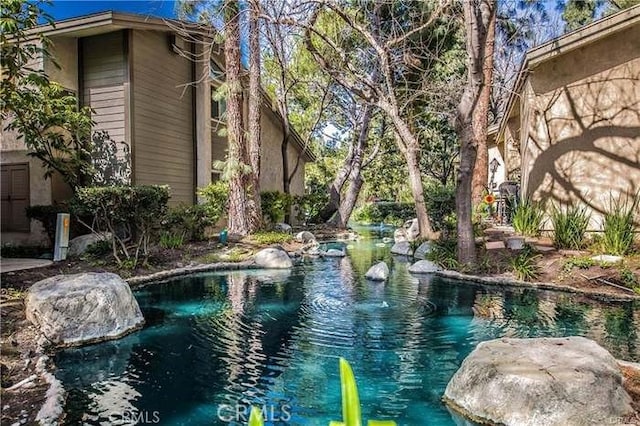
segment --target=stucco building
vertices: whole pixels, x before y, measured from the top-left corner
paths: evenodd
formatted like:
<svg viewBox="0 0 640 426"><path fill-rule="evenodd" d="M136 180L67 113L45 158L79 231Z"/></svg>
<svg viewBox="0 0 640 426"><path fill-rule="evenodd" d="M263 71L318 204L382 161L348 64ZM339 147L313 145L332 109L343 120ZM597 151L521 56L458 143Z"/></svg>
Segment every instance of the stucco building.
<svg viewBox="0 0 640 426"><path fill-rule="evenodd" d="M632 197L640 191L640 6L635 6L555 39L531 50L527 54L504 114L498 126L490 137L490 151L503 167L505 179L520 181L522 195L549 205L563 206L575 204L587 205L591 212L591 229L601 229L602 214L607 208L611 197Z"/></svg>
<svg viewBox="0 0 640 426"><path fill-rule="evenodd" d="M78 96L80 103L93 109L94 130L106 130L113 141L126 143L130 150L131 184L169 184L172 204L197 202L196 188L205 186L220 176L212 165L226 156L227 141L220 131L224 126L225 103L211 96L224 79L224 64L222 53L216 54L205 41L210 39L209 29L198 25L122 13L106 12L57 22L55 27L44 26L37 29L46 34L53 44L52 52L60 68L49 58L41 58L37 65L54 81ZM39 161L27 156L25 144L9 132L3 132L1 154L2 180L2 242L37 244L44 239L39 224L28 220L23 210L30 205L48 205L68 198L70 193L59 176L44 180L44 171ZM271 102L265 94L262 110L261 190L283 190L281 146L284 134L280 115L271 108ZM301 163L292 179L290 191L294 194L302 194L304 190L304 163L313 160L313 155L292 129L287 153L291 171L297 161ZM245 95L245 117L248 111Z"/></svg>

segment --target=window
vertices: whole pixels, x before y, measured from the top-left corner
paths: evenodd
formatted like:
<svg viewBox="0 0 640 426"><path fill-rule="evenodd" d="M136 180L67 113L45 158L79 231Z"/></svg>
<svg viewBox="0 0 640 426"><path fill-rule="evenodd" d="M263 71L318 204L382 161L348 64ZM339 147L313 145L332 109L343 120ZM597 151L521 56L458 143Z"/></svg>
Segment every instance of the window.
<svg viewBox="0 0 640 426"><path fill-rule="evenodd" d="M211 79L220 83L225 81L224 73L220 67L212 60L210 62L210 77Z"/></svg>
<svg viewBox="0 0 640 426"><path fill-rule="evenodd" d="M226 101L224 99L218 100L215 99L216 91L216 87L211 87L211 119L222 122L225 120L226 105Z"/></svg>

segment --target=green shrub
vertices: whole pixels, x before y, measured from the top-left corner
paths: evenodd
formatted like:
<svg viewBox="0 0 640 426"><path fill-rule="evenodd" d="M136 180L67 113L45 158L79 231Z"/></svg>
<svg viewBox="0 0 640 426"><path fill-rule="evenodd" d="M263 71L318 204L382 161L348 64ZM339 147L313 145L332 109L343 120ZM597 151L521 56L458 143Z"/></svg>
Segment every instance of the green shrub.
<svg viewBox="0 0 640 426"><path fill-rule="evenodd" d="M459 269L460 265L457 259L457 240L453 238L442 238L433 242L430 249L425 255L426 259L435 263L446 269L453 269L451 270Z"/></svg>
<svg viewBox="0 0 640 426"><path fill-rule="evenodd" d="M406 221L415 217L415 207L413 203L378 202L373 203L367 203L359 207L353 214L353 220L367 224L372 224L385 223L393 225L400 226Z"/></svg>
<svg viewBox="0 0 640 426"><path fill-rule="evenodd" d="M112 244L112 251L115 259L120 266L136 267L141 255L146 262L149 252L149 244L152 237L161 224L161 220L165 217L169 195L169 190L167 186L146 186L124 186L80 188L77 192L72 207L72 211L80 216L92 217L91 223L84 223L94 232L109 232L113 235Z"/></svg>
<svg viewBox="0 0 640 426"><path fill-rule="evenodd" d="M539 269L537 264L537 260L541 256L535 253L534 249L527 243L522 250L513 258L510 261L510 265L517 279L523 281L529 281L533 280L539 276Z"/></svg>
<svg viewBox="0 0 640 426"><path fill-rule="evenodd" d="M392 225L400 226L406 221L416 217L415 207L415 203L378 202L373 203L367 203L359 207L353 214L353 220L361 223L372 224L384 223ZM433 228L437 231L451 228L450 218L455 216L455 188L438 184L426 185L424 191L426 208Z"/></svg>
<svg viewBox="0 0 640 426"><path fill-rule="evenodd" d="M210 208L205 205L180 205L169 210L162 224L175 235L181 235L187 241L201 241L205 239L205 232L207 227L215 225L219 217L215 218L210 217Z"/></svg>
<svg viewBox="0 0 640 426"><path fill-rule="evenodd" d="M451 186L445 186L438 184L433 184L425 186L425 201L427 209L433 228L437 231L450 230L451 226L451 217L455 218L455 188ZM455 229L455 220L453 227Z"/></svg>
<svg viewBox="0 0 640 426"><path fill-rule="evenodd" d="M292 206L293 199L290 195L277 191L265 191L260 194L263 215L271 224L283 222L286 214Z"/></svg>
<svg viewBox="0 0 640 426"><path fill-rule="evenodd" d="M640 287L640 278L634 272L627 268L622 268L620 271L620 277L621 281L625 286L635 290Z"/></svg>
<svg viewBox="0 0 640 426"><path fill-rule="evenodd" d="M516 207L511 218L513 227L514 227L515 231L525 236L532 237L539 236L543 221L544 213L539 204L532 202L526 198Z"/></svg>
<svg viewBox="0 0 640 426"><path fill-rule="evenodd" d="M251 235L251 239L256 243L261 245L279 244L289 242L294 238L291 234L272 231L266 231L264 232L259 232Z"/></svg>
<svg viewBox="0 0 640 426"><path fill-rule="evenodd" d="M563 210L559 208L554 208L551 217L554 229L553 240L555 246L560 249L580 249L584 246L585 235L590 217L585 207L570 206Z"/></svg>
<svg viewBox="0 0 640 426"><path fill-rule="evenodd" d="M563 267L563 272L571 272L574 268L583 269L588 269L591 267L596 265L596 261L589 257L583 256L581 257L575 257L568 259L565 263Z"/></svg>
<svg viewBox="0 0 640 426"><path fill-rule="evenodd" d="M184 244L184 234L178 234L170 232L161 232L159 243L161 247L168 249L176 249L182 247Z"/></svg>
<svg viewBox="0 0 640 426"><path fill-rule="evenodd" d="M315 192L293 197L293 206L295 211L296 219L305 223L313 220L318 216L320 212L327 203L329 199L328 193L325 191L320 192L316 191Z"/></svg>
<svg viewBox="0 0 640 426"><path fill-rule="evenodd" d="M634 221L634 215L637 210L639 202L639 197L637 196L630 200L623 201L611 198L608 210L604 213L603 232L601 242L602 246L602 250L609 254L618 255L625 255L630 251L633 245L635 228Z"/></svg>
<svg viewBox="0 0 640 426"><path fill-rule="evenodd" d="M227 182L223 181L219 181L208 184L206 187L198 188L197 193L204 201L203 205L208 217L214 225L227 211L228 205L229 191Z"/></svg>

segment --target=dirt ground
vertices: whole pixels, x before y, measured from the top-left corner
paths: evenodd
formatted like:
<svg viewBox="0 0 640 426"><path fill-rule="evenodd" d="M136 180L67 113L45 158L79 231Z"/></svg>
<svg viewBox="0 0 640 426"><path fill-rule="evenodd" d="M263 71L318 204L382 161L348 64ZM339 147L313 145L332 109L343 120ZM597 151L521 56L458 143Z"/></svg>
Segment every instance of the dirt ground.
<svg viewBox="0 0 640 426"><path fill-rule="evenodd" d="M588 251L564 250L555 250L550 238L539 238L537 239L527 239L527 243L536 247L538 256L536 261L538 273L535 282L554 284L569 287L579 291L615 296L640 296L637 292L627 286L621 274L623 269L632 273L640 279L640 254L626 256L621 264L607 264L595 262L587 268L583 261L594 255ZM510 261L517 252L506 249L482 250L481 257L485 257L484 263L488 265L487 269L478 275L495 276L516 279L511 269ZM486 241L499 241L502 237L499 232L493 233L489 230Z"/></svg>
<svg viewBox="0 0 640 426"><path fill-rule="evenodd" d="M0 312L0 318L2 325L0 336L0 368L2 372L2 381L0 393L2 409L0 423L4 425L12 425L16 423L29 425L36 424L35 418L40 408L44 402L48 384L41 380L36 373L35 366L36 335L34 330L26 320L23 299L19 299L1 303ZM34 378L25 384L15 389L10 388L29 378Z"/></svg>

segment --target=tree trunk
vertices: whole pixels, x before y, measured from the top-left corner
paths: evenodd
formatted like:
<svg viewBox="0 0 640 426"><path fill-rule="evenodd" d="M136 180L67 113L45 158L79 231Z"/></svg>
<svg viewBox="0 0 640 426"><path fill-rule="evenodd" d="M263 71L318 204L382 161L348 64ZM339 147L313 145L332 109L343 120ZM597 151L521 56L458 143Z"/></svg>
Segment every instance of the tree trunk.
<svg viewBox="0 0 640 426"><path fill-rule="evenodd" d="M424 197L424 189L422 183L422 177L420 172L418 150L416 147L409 147L404 154L408 169L409 179L409 183L414 200L416 212L421 238L426 238L432 240L437 239L437 234L433 231L428 214Z"/></svg>
<svg viewBox="0 0 640 426"><path fill-rule="evenodd" d="M327 203L319 213L318 217L320 221L325 222L330 220L339 208L341 199L341 191L348 178L353 160L353 152L356 141L353 141L341 167L338 171L331 185L328 187L329 199Z"/></svg>
<svg viewBox="0 0 640 426"><path fill-rule="evenodd" d="M249 5L249 76L248 134L249 160L251 171L247 176L247 209L248 231L252 233L262 227L263 221L260 199L260 159L261 137L261 95L260 90L261 86L260 71L261 67L260 60L260 47L258 22L259 12L259 5L257 1L253 0Z"/></svg>
<svg viewBox="0 0 640 426"><path fill-rule="evenodd" d="M469 265L475 263L476 259L476 250L472 219L472 183L473 170L476 157L477 147L473 141L473 132L471 120L469 120L462 125L460 132L461 145L459 170L457 179L456 198L457 228L457 253L458 261L464 265Z"/></svg>
<svg viewBox="0 0 640 426"><path fill-rule="evenodd" d="M357 168L356 176L360 174L369 132L370 124L374 109L373 105L366 104L360 122L360 129L357 139L353 140L350 146L346 157L341 167L329 188L329 201L319 214L320 219L324 222L329 222L337 227L344 228L349 218L344 219L340 214L340 210L342 203L342 191L347 181Z"/></svg>
<svg viewBox="0 0 640 426"><path fill-rule="evenodd" d="M397 145L405 158L408 170L410 187L414 200L415 207L420 233L420 237L432 240L437 238L437 233L434 232L430 222L424 198L424 190L420 170L419 147L418 141L405 122L389 105L384 105L380 108L386 111L394 125Z"/></svg>
<svg viewBox="0 0 640 426"><path fill-rule="evenodd" d="M370 125L374 107L370 104L366 104L360 123L360 129L357 140L350 148L349 153L342 168L334 181L334 185L338 183L338 178L342 179L340 189L332 187L332 190L337 190L337 207L334 211L333 217L330 219L330 223L339 228L345 228L355 205L363 182L361 175L365 152L367 145L369 135ZM341 191L345 184L348 178L349 183L344 198L341 194ZM343 174L346 169L346 175L343 179Z"/></svg>
<svg viewBox="0 0 640 426"><path fill-rule="evenodd" d="M356 170L350 175L348 189L341 201L340 208L334 217L333 224L339 228L346 228L348 222L353 211L361 190L364 181L361 172L360 166L356 172Z"/></svg>
<svg viewBox="0 0 640 426"><path fill-rule="evenodd" d="M476 251L472 220L472 182L479 142L474 131L474 111L481 100L484 84L485 49L487 44L490 23L494 20L496 11L495 0L472 0L463 2L463 6L465 18L468 81L459 105L456 120L456 126L460 139L460 163L457 184L456 200L458 243L458 261L464 265L474 264L476 260ZM486 116L483 124L486 128Z"/></svg>
<svg viewBox="0 0 640 426"><path fill-rule="evenodd" d="M248 234L249 228L246 213L246 205L247 199L245 191L245 180L244 170L246 166L246 154L245 150L242 123L242 87L240 77L241 68L240 61L240 50L239 7L237 0L226 0L224 5L225 27L224 51L226 68L226 81L228 89L226 118L227 118L228 147L229 189L229 196L228 221L229 233L236 234L243 236Z"/></svg>
<svg viewBox="0 0 640 426"><path fill-rule="evenodd" d="M476 206L482 202L483 196L488 184L488 150L487 139L488 117L491 101L492 82L493 74L493 64L495 37L496 13L493 13L490 19L486 38L482 68L483 68L483 84L479 99L473 112L473 129L474 137L477 142L477 152L472 181L472 205Z"/></svg>

